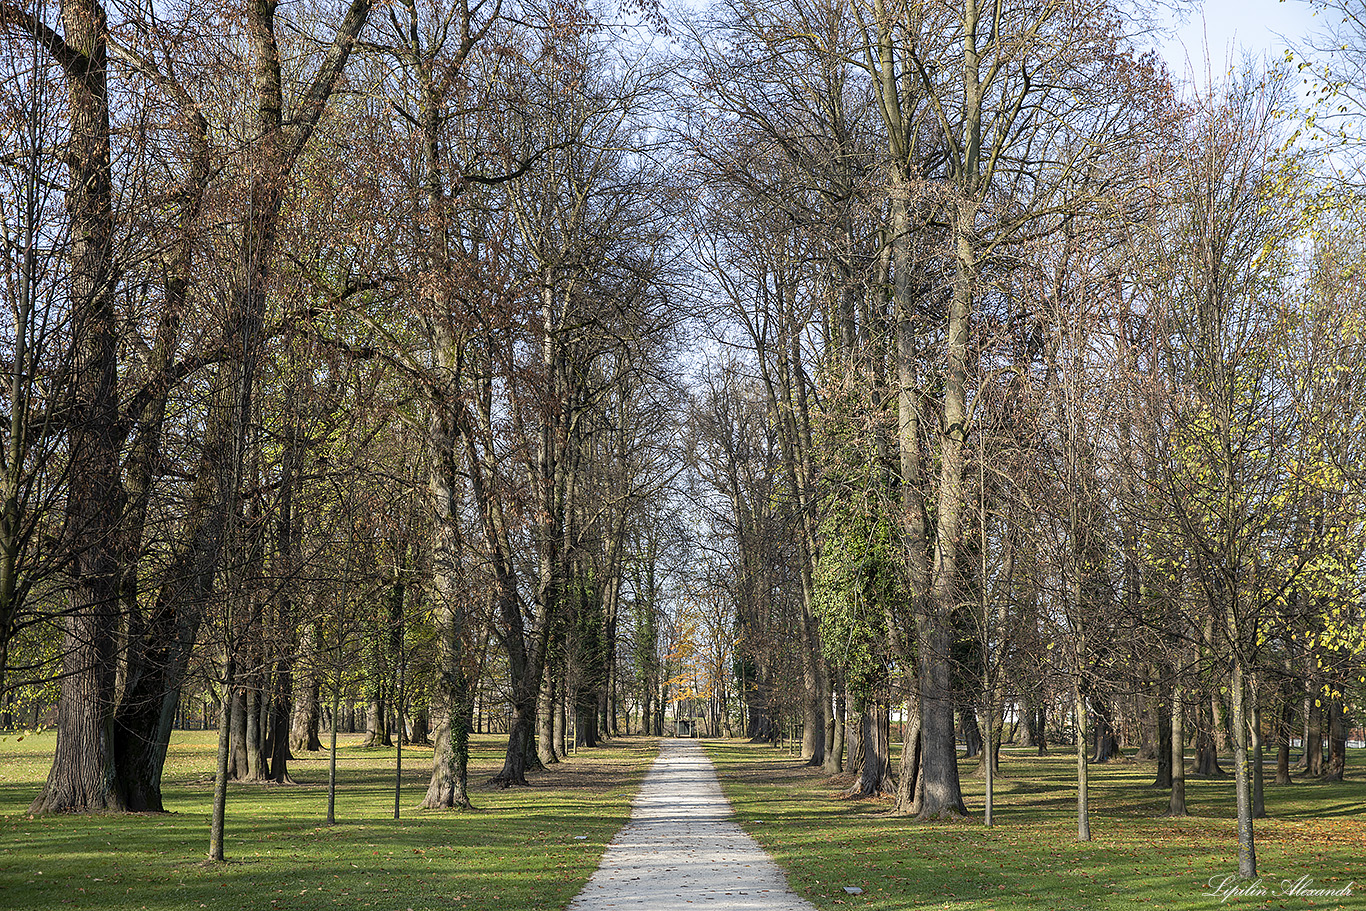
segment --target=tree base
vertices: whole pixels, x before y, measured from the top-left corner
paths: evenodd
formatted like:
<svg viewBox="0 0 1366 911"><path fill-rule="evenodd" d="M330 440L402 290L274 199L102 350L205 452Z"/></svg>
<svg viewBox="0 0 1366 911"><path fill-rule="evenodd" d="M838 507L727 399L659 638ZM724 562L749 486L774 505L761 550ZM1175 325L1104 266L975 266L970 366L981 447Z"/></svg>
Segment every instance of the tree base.
<svg viewBox="0 0 1366 911"><path fill-rule="evenodd" d="M430 788L423 801L418 805L418 809L433 810L445 810L449 809L464 810L471 810L475 808L466 795L443 791L434 794Z"/></svg>

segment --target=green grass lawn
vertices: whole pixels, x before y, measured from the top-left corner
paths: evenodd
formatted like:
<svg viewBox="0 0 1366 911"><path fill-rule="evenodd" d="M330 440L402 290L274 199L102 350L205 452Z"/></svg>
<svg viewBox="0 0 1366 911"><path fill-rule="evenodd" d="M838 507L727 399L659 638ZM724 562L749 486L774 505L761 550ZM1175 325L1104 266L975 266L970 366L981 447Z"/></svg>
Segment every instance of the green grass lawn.
<svg viewBox="0 0 1366 911"><path fill-rule="evenodd" d="M0 737L0 908L29 909L389 909L423 911L564 908L596 867L606 844L626 820L639 782L657 750L657 741L645 738L620 738L598 749L581 751L549 772L532 775L532 787L498 790L483 784L500 766L505 737L477 736L472 744L471 793L475 811L419 811L431 766L431 748L405 747L402 820L393 820L394 749L360 748L360 736L344 737L339 754L337 825L325 826L327 754L306 754L289 765L297 786L231 785L227 809L225 864L206 864L215 733L176 733L163 782L167 814L28 817L25 811L47 774L54 743L53 734Z"/></svg>
<svg viewBox="0 0 1366 911"><path fill-rule="evenodd" d="M927 823L885 816L889 802L842 800L837 795L843 783L802 768L797 760L770 747L734 742L710 742L707 747L741 823L787 872L793 887L821 908L911 909L920 908L1038 911L1049 909L1341 908L1366 910L1366 781L1361 750L1350 756L1347 783L1307 782L1265 789L1270 819L1256 821L1255 836L1265 896L1211 897L1209 882L1237 872L1232 780L1187 779L1190 818L1165 818L1169 792L1149 786L1156 773L1152 763L1128 761L1091 766L1092 843L1076 842L1075 756L1062 748L1041 759L1031 751L1002 751L1002 779L997 779L993 829L982 826L984 781L971 777L977 761L962 761L960 768L972 821ZM1308 876L1316 888L1340 888L1355 881L1354 898L1328 898L1283 894L1282 882ZM863 894L850 896L844 886L862 887Z"/></svg>

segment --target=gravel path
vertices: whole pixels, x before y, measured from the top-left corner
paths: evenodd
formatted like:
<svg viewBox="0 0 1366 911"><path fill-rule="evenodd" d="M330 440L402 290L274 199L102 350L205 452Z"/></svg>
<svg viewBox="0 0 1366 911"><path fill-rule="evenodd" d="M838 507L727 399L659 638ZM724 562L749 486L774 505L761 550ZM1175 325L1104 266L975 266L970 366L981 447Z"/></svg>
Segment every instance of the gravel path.
<svg viewBox="0 0 1366 911"><path fill-rule="evenodd" d="M676 911L706 907L728 911L817 911L814 907L791 891L778 867L732 819L732 809L722 793L713 766L697 742L689 740L663 740L659 756L645 779L628 823L611 842L597 871L570 905L568 911L619 911L625 909Z"/></svg>

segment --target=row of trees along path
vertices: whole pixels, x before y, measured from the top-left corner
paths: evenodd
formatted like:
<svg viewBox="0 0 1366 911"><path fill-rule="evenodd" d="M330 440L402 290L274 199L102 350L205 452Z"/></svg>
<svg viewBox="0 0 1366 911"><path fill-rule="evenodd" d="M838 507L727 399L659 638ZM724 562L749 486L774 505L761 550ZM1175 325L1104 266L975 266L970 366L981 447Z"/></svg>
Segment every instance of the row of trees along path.
<svg viewBox="0 0 1366 911"><path fill-rule="evenodd" d="M220 858L228 779L290 781L289 761L360 700L372 743L434 740L427 809L469 806L469 734L495 715L508 737L496 783L514 787L573 747L633 729L662 735L667 716L768 742L795 731L803 759L829 773L856 772L850 796L894 795L896 813L928 819L966 815L956 751L961 734L991 785L1006 734L1076 743L1079 838L1089 838L1088 769L1127 744L1153 763L1174 815L1184 814L1187 740L1203 776L1232 754L1242 875L1256 875L1252 819L1265 812L1262 753L1276 749L1276 776L1343 777L1351 718L1364 702L1362 524L1366 406L1360 261L1365 244L1358 135L1366 25L1346 0L1311 0L1325 25L1294 57L1188 86L1142 49L1147 25L1110 0L722 1L667 23L656 6L355 0L327 11L228 0L206 7L79 0L0 0L6 309L0 512L0 696L9 722L55 709L56 755L32 812L158 810L171 731L190 706L219 711L213 855ZM906 723L900 768L889 763L894 704ZM1298 112L1292 77L1312 79L1318 108Z"/></svg>

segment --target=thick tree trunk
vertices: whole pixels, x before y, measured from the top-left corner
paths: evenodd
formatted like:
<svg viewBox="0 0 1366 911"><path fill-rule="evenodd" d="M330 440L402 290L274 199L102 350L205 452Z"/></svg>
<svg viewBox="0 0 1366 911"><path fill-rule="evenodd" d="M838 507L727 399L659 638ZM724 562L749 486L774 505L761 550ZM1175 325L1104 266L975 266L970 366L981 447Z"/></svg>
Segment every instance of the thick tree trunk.
<svg viewBox="0 0 1366 911"><path fill-rule="evenodd" d="M271 700L269 715L270 735L270 761L269 768L271 780L279 784L294 784L288 770L288 761L294 758L290 749L290 711L293 687L292 657L285 653L276 661L276 688Z"/></svg>
<svg viewBox="0 0 1366 911"><path fill-rule="evenodd" d="M431 778L422 806L431 809L472 806L468 796L468 743L472 727L476 681L470 679L469 593L462 587L463 551L460 524L463 509L461 479L469 468L474 446L467 431L462 433L458 416L460 399L459 348L456 339L442 329L435 334L434 345L446 388L431 393L427 418L428 500L433 520L428 552L431 576L431 601L436 622L437 676L430 705L438 723ZM484 506L476 493L476 506ZM435 159L428 166L436 168Z"/></svg>
<svg viewBox="0 0 1366 911"><path fill-rule="evenodd" d="M366 704L366 738L363 742L363 746L374 746L393 747L393 742L388 723L388 706L386 700L379 696L373 696Z"/></svg>
<svg viewBox="0 0 1366 911"><path fill-rule="evenodd" d="M828 730L826 760L823 770L828 776L842 773L845 768L844 752L846 745L848 720L846 711L847 699L846 694L842 691L836 696L832 720L832 724Z"/></svg>
<svg viewBox="0 0 1366 911"><path fill-rule="evenodd" d="M602 715L600 733L605 739L618 735L615 694L617 687L617 640L621 579L618 555L624 530L619 528L616 535L611 539L607 561L610 575L607 582L604 600L605 620L604 637L605 679L600 708Z"/></svg>
<svg viewBox="0 0 1366 911"><path fill-rule="evenodd" d="M229 737L229 755L228 776L230 780L244 780L249 776L247 749L247 708L245 687L239 685L235 687L230 708Z"/></svg>
<svg viewBox="0 0 1366 911"><path fill-rule="evenodd" d="M537 754L543 765L550 765L560 761L556 746L554 727L557 698L556 677L554 673L548 672L544 674L537 706Z"/></svg>
<svg viewBox="0 0 1366 911"><path fill-rule="evenodd" d="M981 758L983 742L981 731L973 707L965 704L959 711L965 749L964 758Z"/></svg>
<svg viewBox="0 0 1366 911"><path fill-rule="evenodd" d="M63 623L63 652L55 754L45 787L29 808L31 813L120 810L126 807L115 765L115 678L119 601L119 570L114 552L121 505L118 498L119 416L112 237L113 227L109 103L106 85L107 41L105 9L95 0L63 0L60 7L66 56L58 58L66 75L68 139L64 155L69 175L64 203L69 223L70 330L74 359L64 392L69 393L70 429L68 440L67 491L62 549L70 558L69 608Z"/></svg>
<svg viewBox="0 0 1366 911"><path fill-rule="evenodd" d="M843 761L844 766L852 772L860 769L862 765L864 752L864 731L861 721L862 716L866 710L866 700L856 697L851 711L846 716L845 722L846 730L844 742L845 757Z"/></svg>
<svg viewBox="0 0 1366 911"><path fill-rule="evenodd" d="M1290 771L1291 749L1290 740L1293 728L1294 714L1294 695L1293 682L1287 675L1279 688L1280 704L1276 714L1274 727L1277 752L1275 784L1286 785L1292 782Z"/></svg>
<svg viewBox="0 0 1366 911"><path fill-rule="evenodd" d="M949 657L951 633L936 620L921 638L928 647L919 652L922 753L920 775L923 780L921 805L918 814L921 819L949 818L968 815L962 797L957 761L957 751L954 733L954 707L951 692L951 669Z"/></svg>
<svg viewBox="0 0 1366 911"><path fill-rule="evenodd" d="M1170 684L1165 682L1160 685L1159 697L1155 700L1154 710L1157 726L1157 767L1155 787L1172 788L1172 751L1171 747L1172 729L1172 709Z"/></svg>
<svg viewBox="0 0 1366 911"><path fill-rule="evenodd" d="M527 785L526 772L540 767L535 748L536 704L538 700L540 685L539 678L521 680L520 686L515 676L513 686L514 696L503 768L491 779L492 783L505 787L513 785ZM583 731L584 736L592 739L590 746L596 746L598 726L596 697L592 695L592 704L587 709L587 726ZM533 687L528 698L526 690Z"/></svg>
<svg viewBox="0 0 1366 911"><path fill-rule="evenodd" d="M199 626L199 611L177 614L170 610L160 610L153 614L149 625L131 646L128 666L130 671L114 722L116 767L128 810L162 812L161 780L181 688Z"/></svg>
<svg viewBox="0 0 1366 911"><path fill-rule="evenodd" d="M1324 773L1325 780L1340 781L1344 780L1346 761L1346 729L1344 709L1341 700L1333 699L1328 704L1329 729L1328 734L1329 754Z"/></svg>
<svg viewBox="0 0 1366 911"><path fill-rule="evenodd" d="M809 609L803 605L803 615L800 622L803 683L801 757L809 766L823 766L825 757L825 710L823 704L822 670L820 664L818 635L816 631L816 622Z"/></svg>
<svg viewBox="0 0 1366 911"><path fill-rule="evenodd" d="M267 758L264 741L264 730L261 721L264 708L268 707L270 697L264 692L265 674L255 673L250 676L246 689L245 726L246 774L238 777L245 781L260 782L268 780Z"/></svg>
<svg viewBox="0 0 1366 911"><path fill-rule="evenodd" d="M914 815L918 813L919 775L921 754L920 715L918 704L914 698L909 698L903 706L906 719L895 801L892 812L893 815Z"/></svg>
<svg viewBox="0 0 1366 911"><path fill-rule="evenodd" d="M321 708L320 703L320 686L313 673L310 666L306 664L306 670L299 675L291 717L289 737L290 749L296 752L316 752L322 749L319 733Z"/></svg>
<svg viewBox="0 0 1366 911"><path fill-rule="evenodd" d="M450 694L449 699L458 707L456 712L443 711L439 717L433 756L433 769L428 789L420 806L425 809L473 808L468 795L468 744L472 721L472 703L465 698L461 709L460 688L456 683L446 687Z"/></svg>
<svg viewBox="0 0 1366 911"><path fill-rule="evenodd" d="M1026 747L1034 747L1043 741L1043 734L1039 727L1037 707L1032 699L1025 697L1022 701L1022 710L1024 733L1019 745Z"/></svg>
<svg viewBox="0 0 1366 911"><path fill-rule="evenodd" d="M411 739L411 743L415 745L430 745L429 718L429 710L425 704L420 706L413 716Z"/></svg>
<svg viewBox="0 0 1366 911"><path fill-rule="evenodd" d="M575 722L576 746L592 748L597 746L596 702L590 699L585 700L581 698L575 702Z"/></svg>
<svg viewBox="0 0 1366 911"><path fill-rule="evenodd" d="M1195 743L1196 753L1196 774L1207 777L1220 777L1225 774L1218 762L1217 746L1214 731L1215 700L1207 694L1203 695L1197 713L1198 725L1196 731Z"/></svg>
<svg viewBox="0 0 1366 911"><path fill-rule="evenodd" d="M1119 753L1119 748L1111 716L1109 704L1100 698L1092 700L1095 707L1095 722L1092 736L1093 754L1092 761L1098 763L1107 762Z"/></svg>
<svg viewBox="0 0 1366 911"><path fill-rule="evenodd" d="M437 621L437 672L433 704L439 719L429 786L421 806L428 809L472 807L468 795L468 752L473 710L473 683L466 667L467 653L466 593L459 587L460 557L457 490L458 474L450 426L432 415L429 445L432 506L436 522L431 541L432 591Z"/></svg>
<svg viewBox="0 0 1366 911"><path fill-rule="evenodd" d="M1229 753L1232 749L1232 743L1224 701L1216 690L1212 690L1210 697L1210 715L1214 748L1216 752Z"/></svg>
<svg viewBox="0 0 1366 911"><path fill-rule="evenodd" d="M106 604L84 604L65 619L63 674L57 721L57 743L51 770L42 792L27 809L30 814L77 811L121 811L128 808L119 787L114 754L114 634L113 606L117 604L111 584ZM93 599L86 588L83 600Z"/></svg>
<svg viewBox="0 0 1366 911"><path fill-rule="evenodd" d="M1151 664L1145 664L1142 691L1136 695L1137 713L1139 724L1139 744L1135 754L1135 760L1152 760L1160 757L1159 732L1162 726L1160 715L1160 686L1156 680L1156 672Z"/></svg>
<svg viewBox="0 0 1366 911"><path fill-rule="evenodd" d="M1318 777L1324 773L1323 752L1322 709L1320 695L1321 690L1316 679L1310 682L1310 694L1305 699L1305 724L1303 766L1307 776Z"/></svg>
<svg viewBox="0 0 1366 911"><path fill-rule="evenodd" d="M567 741L568 735L567 712L566 708L568 700L564 691L565 685L564 677L562 675L557 681L557 692L552 706L553 718L553 741L559 756L567 758L569 746ZM643 733L650 734L654 732L648 730ZM656 711L656 719L660 713Z"/></svg>
<svg viewBox="0 0 1366 911"><path fill-rule="evenodd" d="M1195 743L1196 755L1196 774L1205 777L1222 777L1226 774L1218 762L1214 736L1203 725L1197 730ZM1204 719L1207 724L1209 719Z"/></svg>
<svg viewBox="0 0 1366 911"><path fill-rule="evenodd" d="M859 769L859 778L848 796L867 797L881 796L893 792L895 787L890 773L890 730L889 707L884 701L870 700L865 710L859 714L863 757Z"/></svg>
<svg viewBox="0 0 1366 911"><path fill-rule="evenodd" d="M775 736L775 728L770 711L770 691L767 675L760 669L756 674L756 678L746 687L744 695L747 711L747 736L751 742L771 743ZM662 725L663 715L662 702L657 704L655 729L649 732L658 735L662 734Z"/></svg>

